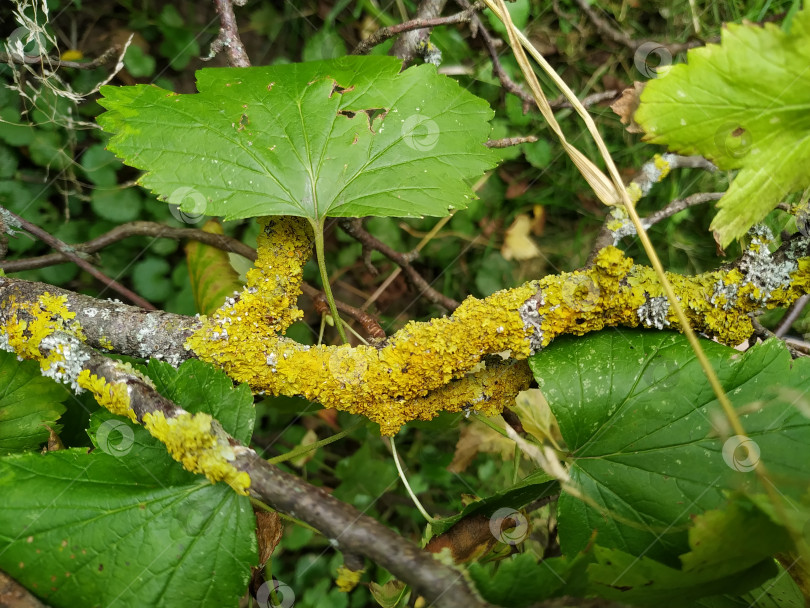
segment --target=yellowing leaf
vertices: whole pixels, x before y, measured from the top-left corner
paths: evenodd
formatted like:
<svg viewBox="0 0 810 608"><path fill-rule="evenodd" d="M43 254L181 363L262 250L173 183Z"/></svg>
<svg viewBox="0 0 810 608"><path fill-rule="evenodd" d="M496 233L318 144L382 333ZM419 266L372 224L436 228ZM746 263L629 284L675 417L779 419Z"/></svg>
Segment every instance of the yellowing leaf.
<svg viewBox="0 0 810 608"><path fill-rule="evenodd" d="M810 186L810 68L810 9L806 8L795 15L789 33L770 23L761 26L729 24L723 31L721 45L712 44L688 52L688 65L676 65L663 77L646 83L635 119L646 131L648 141L664 144L677 153L704 155L723 170L740 169L719 205L720 211L710 227L718 233L722 247L743 235L754 224L761 220L789 193Z"/></svg>
<svg viewBox="0 0 810 608"><path fill-rule="evenodd" d="M526 260L540 256L540 249L535 243L529 235L532 227L532 222L527 214L519 214L505 233L505 240L501 250L502 257L507 260Z"/></svg>

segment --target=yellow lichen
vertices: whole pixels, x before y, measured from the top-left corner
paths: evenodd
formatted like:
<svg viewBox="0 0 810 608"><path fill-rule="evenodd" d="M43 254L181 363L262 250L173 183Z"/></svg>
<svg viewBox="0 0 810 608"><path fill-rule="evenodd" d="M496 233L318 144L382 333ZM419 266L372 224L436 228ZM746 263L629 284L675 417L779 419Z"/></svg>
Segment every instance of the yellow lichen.
<svg viewBox="0 0 810 608"><path fill-rule="evenodd" d="M631 202L634 205L642 198L644 194L640 186L635 182L631 182L627 187L627 193Z"/></svg>
<svg viewBox="0 0 810 608"><path fill-rule="evenodd" d="M660 173L655 181L660 182L667 177L670 172L671 168L670 164L664 157L659 154L655 154L653 160L655 167L658 169Z"/></svg>
<svg viewBox="0 0 810 608"><path fill-rule="evenodd" d="M45 359L39 348L43 339L59 331L69 331L78 337L84 338L78 323L69 323L77 315L66 307L67 296L55 296L45 291L35 302L17 302L15 296L10 296L5 305L7 309L6 320L0 330L7 335L9 345L19 357L40 361L46 370L55 362L59 360L59 354L54 352ZM29 320L20 319L22 312Z"/></svg>
<svg viewBox="0 0 810 608"><path fill-rule="evenodd" d="M353 590L360 582L364 570L352 570L343 565L337 568L337 572L336 585L341 592L347 593Z"/></svg>
<svg viewBox="0 0 810 608"><path fill-rule="evenodd" d="M278 394L297 394L326 405L366 416L380 424L383 433L393 434L406 422L415 418L428 419L444 408L432 400L419 400L433 390L463 376L488 353L509 351L518 358L526 358L530 352L530 329L525 328L516 310L536 291L531 284L497 293L482 301L469 297L450 318L435 319L427 323L409 323L383 347L366 346L308 347L277 335L276 331L301 313L277 307L291 306L299 289L303 259L289 253L300 244L305 232L293 229L298 218L286 218L269 223L260 243L260 263L248 276L248 283L236 303L228 304L204 321L203 325L186 343L201 359L218 364L236 381L247 382L255 389Z"/></svg>
<svg viewBox="0 0 810 608"><path fill-rule="evenodd" d="M580 335L611 326L638 327L645 306L656 309L655 326L679 327L652 268L635 264L614 246L603 249L588 269L548 277L483 299L467 298L453 315L423 323L411 322L380 346L305 346L276 334L301 314L294 307L305 257L293 252L303 244L308 255L308 234L302 221L292 218L270 221L259 242L260 261L239 298L208 318L185 344L198 356L221 367L235 381L248 383L254 390L287 395L299 395L323 405L363 415L380 424L383 434L393 434L409 420L433 418L440 410L455 411L469 407L496 414L530 379L525 367L503 370L502 393L482 385L496 375L468 375L487 355L507 351L513 359L525 359L532 351L533 340L543 347L562 334ZM791 278L793 286L776 289L766 300L758 287L738 270L709 272L693 277L668 275L693 327L728 344L738 344L752 334L749 313L757 308L788 305L810 282L810 264L802 260ZM521 307L539 292L535 327L521 316ZM642 322L653 327L648 316Z"/></svg>
<svg viewBox="0 0 810 608"><path fill-rule="evenodd" d="M131 406L129 395L125 384L118 382L111 383L85 369L80 372L77 379L77 384L92 393L99 404L115 414L129 417L132 421L137 423L137 417Z"/></svg>
<svg viewBox="0 0 810 608"><path fill-rule="evenodd" d="M154 437L165 444L172 458L181 463L185 469L193 473L204 474L211 482L226 481L238 494L247 495L250 484L250 477L246 472L238 470L233 464L235 457L233 450L224 434L217 433L214 429L212 417L208 414L184 412L175 417L168 418L160 411L146 413L143 417L144 426Z"/></svg>
<svg viewBox="0 0 810 608"><path fill-rule="evenodd" d="M106 350L113 350L113 344L110 339L106 336L101 335L98 340L99 346Z"/></svg>

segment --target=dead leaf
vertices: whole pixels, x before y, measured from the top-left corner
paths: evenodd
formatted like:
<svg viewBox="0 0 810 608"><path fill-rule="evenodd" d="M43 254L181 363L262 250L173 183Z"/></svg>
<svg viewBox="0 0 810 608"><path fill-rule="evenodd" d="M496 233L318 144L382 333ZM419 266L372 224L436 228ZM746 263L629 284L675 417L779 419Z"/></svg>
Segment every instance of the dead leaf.
<svg viewBox="0 0 810 608"><path fill-rule="evenodd" d="M433 537L424 548L431 553L437 553L448 547L455 563L463 563L475 560L490 552L498 540L492 533L490 527L490 519L481 515L473 515L459 521L443 534Z"/></svg>
<svg viewBox="0 0 810 608"><path fill-rule="evenodd" d="M511 226L506 230L504 243L501 249L501 253L505 260L510 260L515 259L520 261L539 257L540 253L540 249L529 236L532 226L532 221L527 214L520 214L515 219Z"/></svg>
<svg viewBox="0 0 810 608"><path fill-rule="evenodd" d="M545 207L542 205L534 205L532 209L533 219L531 225L531 232L536 236L542 236L545 226L546 216Z"/></svg>
<svg viewBox="0 0 810 608"><path fill-rule="evenodd" d="M558 424L540 389L528 389L519 393L516 398L515 405L510 408L518 417L524 430L542 443L548 440L557 447L562 443L562 438Z"/></svg>
<svg viewBox="0 0 810 608"><path fill-rule="evenodd" d="M626 130L630 133L644 133L644 131L635 121L633 117L640 103L640 95L644 88L644 83L636 81L633 86L624 90L620 98L609 107L619 116L622 124L627 125Z"/></svg>
<svg viewBox="0 0 810 608"><path fill-rule="evenodd" d="M482 423L473 422L463 427L458 441L452 462L448 465L447 470L454 473L461 473L466 469L478 453L489 453L500 454L502 460L511 460L514 455L514 443L510 440ZM490 419L500 426L505 426L503 419L499 417Z"/></svg>
<svg viewBox="0 0 810 608"><path fill-rule="evenodd" d="M256 531L259 548L259 562L262 568L266 564L282 537L283 533L283 526L282 521L278 513L261 510L257 510L255 513L257 525Z"/></svg>

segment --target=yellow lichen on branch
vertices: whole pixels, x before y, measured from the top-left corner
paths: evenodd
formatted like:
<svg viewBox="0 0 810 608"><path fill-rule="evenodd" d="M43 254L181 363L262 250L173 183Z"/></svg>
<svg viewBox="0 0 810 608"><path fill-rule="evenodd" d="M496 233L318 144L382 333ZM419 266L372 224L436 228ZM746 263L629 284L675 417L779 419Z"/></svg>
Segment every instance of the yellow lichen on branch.
<svg viewBox="0 0 810 608"><path fill-rule="evenodd" d="M441 411L456 411L469 407L495 414L530 381L525 366L497 366L498 373L478 369L485 356L506 351L512 359L524 359L562 334L580 335L612 326L679 327L652 268L635 264L614 246L603 249L589 269L551 276L480 300L468 297L452 315L422 323L411 322L380 346L304 346L277 334L301 314L293 306L298 293L305 256L295 254L309 237L305 221L294 217L268 220L259 242L259 261L242 294L208 318L186 344L198 357L222 367L235 381L246 382L255 390L287 395L299 395L327 406L363 415L380 424L383 434L394 434L408 420L432 418ZM766 233L756 234L738 269L709 272L693 277L669 276L694 328L731 345L747 340L753 330L748 313L758 309L788 305L809 287L808 260L792 258L778 263L771 259ZM302 250L309 253L308 240Z"/></svg>
<svg viewBox="0 0 810 608"><path fill-rule="evenodd" d="M143 424L150 434L165 444L171 456L183 465L185 469L193 473L204 474L211 482L224 481L242 495L247 495L250 484L250 477L246 472L238 470L233 464L235 454L223 432L219 433L215 430L213 418L209 414L184 412L174 417L168 418L160 411L144 413Z"/></svg>
<svg viewBox="0 0 810 608"><path fill-rule="evenodd" d="M77 378L77 382L78 386L92 393L99 405L103 406L113 414L129 417L133 422L138 423L137 417L131 406L129 396L126 385L120 382L114 383L107 382L105 378L100 378L96 375L85 369L80 372Z"/></svg>

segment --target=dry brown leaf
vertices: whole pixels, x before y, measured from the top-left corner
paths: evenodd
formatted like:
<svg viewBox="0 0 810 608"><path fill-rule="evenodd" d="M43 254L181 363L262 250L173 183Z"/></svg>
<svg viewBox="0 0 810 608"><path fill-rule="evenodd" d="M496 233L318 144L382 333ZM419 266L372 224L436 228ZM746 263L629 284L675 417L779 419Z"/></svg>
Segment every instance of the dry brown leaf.
<svg viewBox="0 0 810 608"><path fill-rule="evenodd" d="M452 462L448 465L447 470L454 473L461 473L466 469L479 452L499 454L502 460L511 460L514 456L514 443L510 440L482 423L473 422L463 427L457 444ZM499 417L490 419L500 426L505 426L503 419Z"/></svg>
<svg viewBox="0 0 810 608"><path fill-rule="evenodd" d="M504 243L501 249L502 256L507 260L525 260L539 257L540 253L540 249L529 235L533 225L531 218L526 214L520 214L515 219L511 226L506 230Z"/></svg>
<svg viewBox="0 0 810 608"><path fill-rule="evenodd" d="M630 133L644 133L644 131L635 121L633 117L640 103L640 95L644 88L644 83L636 81L633 86L628 88L623 91L621 97L610 106L613 111L619 116L622 124L627 125L626 130Z"/></svg>

